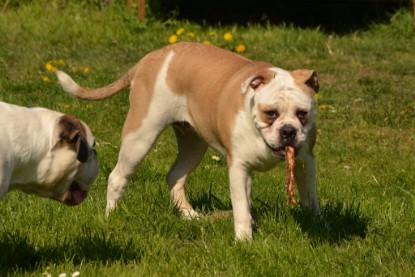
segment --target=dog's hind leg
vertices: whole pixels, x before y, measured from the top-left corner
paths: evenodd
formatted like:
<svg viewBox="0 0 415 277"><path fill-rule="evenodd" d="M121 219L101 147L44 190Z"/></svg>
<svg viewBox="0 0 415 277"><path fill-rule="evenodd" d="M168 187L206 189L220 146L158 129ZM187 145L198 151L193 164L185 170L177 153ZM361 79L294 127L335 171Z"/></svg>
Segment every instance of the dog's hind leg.
<svg viewBox="0 0 415 277"><path fill-rule="evenodd" d="M158 126L161 128L156 128L145 122L138 130L131 132L123 138L117 163L110 175L108 181L106 215L108 215L116 206L119 199L125 190L131 178L136 172L138 167L149 151L161 132L164 130L164 126ZM130 118L126 119L130 121Z"/></svg>
<svg viewBox="0 0 415 277"><path fill-rule="evenodd" d="M207 150L207 143L190 127L180 123L173 125L173 128L177 139L178 149L178 155L167 176L167 180L169 187L172 199L179 209L185 218L193 218L198 216L189 203L186 198L185 191L185 185L188 174L198 166Z"/></svg>

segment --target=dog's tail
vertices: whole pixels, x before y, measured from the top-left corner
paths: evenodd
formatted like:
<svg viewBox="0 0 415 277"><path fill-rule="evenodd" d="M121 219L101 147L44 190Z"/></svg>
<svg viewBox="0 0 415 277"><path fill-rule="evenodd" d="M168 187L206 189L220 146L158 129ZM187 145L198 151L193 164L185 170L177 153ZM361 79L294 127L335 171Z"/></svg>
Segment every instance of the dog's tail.
<svg viewBox="0 0 415 277"><path fill-rule="evenodd" d="M62 71L57 70L56 73L58 79L64 91L75 97L86 100L99 100L107 98L112 96L116 94L121 90L130 86L132 77L134 74L134 68L132 68L124 75L116 81L106 86L99 88L91 89L82 87L75 82L69 75Z"/></svg>

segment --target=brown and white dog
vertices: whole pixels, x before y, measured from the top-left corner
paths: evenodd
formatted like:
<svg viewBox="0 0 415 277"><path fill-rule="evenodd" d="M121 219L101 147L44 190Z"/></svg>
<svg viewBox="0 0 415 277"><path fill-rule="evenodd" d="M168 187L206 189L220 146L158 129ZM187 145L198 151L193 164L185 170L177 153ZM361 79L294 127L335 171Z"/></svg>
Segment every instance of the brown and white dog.
<svg viewBox="0 0 415 277"><path fill-rule="evenodd" d="M316 214L320 214L316 190L316 167L312 152L316 137L314 118L313 96L319 87L315 71L302 69L289 72L267 63L252 61L223 49L196 43L178 43L150 53L143 58L121 78L113 83L102 88L92 89L83 88L76 83L65 73L58 71L57 76L64 90L79 98L90 100L100 100L114 95L122 89L130 87L130 108L123 128L122 143L117 164L109 177L107 195L107 214L116 207L117 202L137 168L160 134L167 126L172 125L177 139L178 147L178 156L167 176L167 180L173 200L186 217L198 216L186 199L184 188L188 174L199 164L209 145L226 156L229 173L231 198L233 211L236 239L252 239L252 218L250 210L250 199L252 180L251 174L253 170L264 171L271 169L286 158L284 150L287 145L293 146L297 153L297 164L295 174L302 206Z"/></svg>
<svg viewBox="0 0 415 277"><path fill-rule="evenodd" d="M28 108L0 102L0 197L4 196L9 190L16 189L43 197L50 198L71 206L80 204L85 198L98 173L98 164L94 146L95 140L89 127L77 118L44 108Z"/></svg>

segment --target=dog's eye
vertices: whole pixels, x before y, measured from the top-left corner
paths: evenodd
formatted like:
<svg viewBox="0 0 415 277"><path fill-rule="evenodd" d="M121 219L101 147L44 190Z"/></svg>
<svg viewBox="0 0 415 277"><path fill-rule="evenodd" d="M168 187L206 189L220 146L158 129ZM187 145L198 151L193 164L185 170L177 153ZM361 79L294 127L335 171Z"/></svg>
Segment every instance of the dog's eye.
<svg viewBox="0 0 415 277"><path fill-rule="evenodd" d="M265 117L269 120L273 120L277 119L278 115L279 116L277 112L275 111L264 111Z"/></svg>
<svg viewBox="0 0 415 277"><path fill-rule="evenodd" d="M301 120L306 118L308 114L308 112L304 110L299 110L298 112L297 110L296 116Z"/></svg>

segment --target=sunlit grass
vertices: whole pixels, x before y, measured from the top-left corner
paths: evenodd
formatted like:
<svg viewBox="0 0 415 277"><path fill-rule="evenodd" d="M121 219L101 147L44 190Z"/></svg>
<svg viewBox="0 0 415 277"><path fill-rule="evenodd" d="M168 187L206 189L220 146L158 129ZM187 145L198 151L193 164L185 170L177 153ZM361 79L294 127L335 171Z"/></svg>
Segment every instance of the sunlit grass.
<svg viewBox="0 0 415 277"><path fill-rule="evenodd" d="M26 106L43 106L76 115L88 123L95 133L100 164L100 173L87 201L78 207L68 208L56 202L17 192L9 193L0 203L0 276L40 276L45 272L54 276L79 272L81 276L313 276L377 276L381 275L412 276L415 268L415 165L415 65L414 60L415 33L411 16L407 11L399 11L388 24L375 25L367 30L343 35L328 34L316 29L303 29L287 26L235 26L213 27L173 21L159 22L151 19L139 24L116 5L97 10L71 4L60 6L33 3L7 12L0 17L0 41L8 43L0 43L0 100ZM107 177L117 161L122 125L129 106L127 91L102 102L87 102L68 97L59 86L53 72L57 68L65 70L87 87L101 86L116 79L148 52L168 44L173 33L179 39L193 41L231 43L230 50L241 43L246 47L241 53L248 58L270 62L285 69L312 68L319 73L321 88L317 99L318 141L315 152L318 165L318 190L323 213L331 227L331 232L299 208L286 206L283 164L271 172L255 174L253 193L253 209L258 221L253 244L235 244L232 219L227 212L231 209L225 160L211 149L201 164L189 178L188 195L192 205L205 216L199 221L183 221L170 201L165 176L176 155L176 145L170 128L163 134L141 166L115 212L107 219L104 214Z"/></svg>

